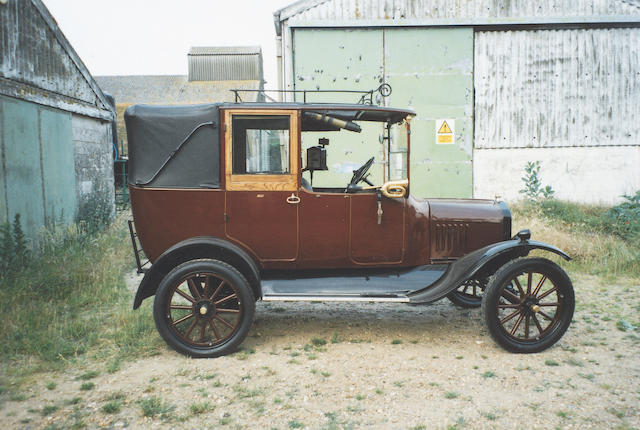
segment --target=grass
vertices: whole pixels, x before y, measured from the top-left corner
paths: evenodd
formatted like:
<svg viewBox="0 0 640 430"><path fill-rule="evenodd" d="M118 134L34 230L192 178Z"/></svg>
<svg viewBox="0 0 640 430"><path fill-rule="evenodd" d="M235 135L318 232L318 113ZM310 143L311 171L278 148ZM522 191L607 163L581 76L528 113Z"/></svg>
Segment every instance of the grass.
<svg viewBox="0 0 640 430"><path fill-rule="evenodd" d="M612 209L602 206L577 204L551 199L534 205L523 203L511 205L514 222L513 232L529 227L532 232L532 239L549 243L565 251L574 259L570 262L562 262L562 266L572 271L580 271L595 275L640 277L640 234L635 230L625 230L625 218L618 219L611 214Z"/></svg>
<svg viewBox="0 0 640 430"><path fill-rule="evenodd" d="M118 400L112 400L103 405L101 409L102 412L108 414L115 414L120 412L122 407L122 402Z"/></svg>
<svg viewBox="0 0 640 430"><path fill-rule="evenodd" d="M89 371L79 376L78 379L83 380L89 380L97 377L98 375L99 377L100 372L93 370L94 371Z"/></svg>
<svg viewBox="0 0 640 430"><path fill-rule="evenodd" d="M80 390L83 391L87 391L91 390L95 388L95 384L92 382L85 382L80 386Z"/></svg>
<svg viewBox="0 0 640 430"><path fill-rule="evenodd" d="M151 396L142 399L138 401L140 407L144 416L152 418L158 416L164 419L168 418L168 414L176 408L172 405L163 401L160 397L156 396Z"/></svg>
<svg viewBox="0 0 640 430"><path fill-rule="evenodd" d="M206 402L196 403L192 403L189 407L189 409L192 415L198 415L209 412L214 410L215 406L210 403L205 401Z"/></svg>
<svg viewBox="0 0 640 430"><path fill-rule="evenodd" d="M323 338L313 338L312 340L312 344L316 347L318 347L323 346L327 344L327 340Z"/></svg>
<svg viewBox="0 0 640 430"><path fill-rule="evenodd" d="M46 416L50 415L55 412L59 409L58 406L52 405L45 405L42 409L41 414L42 416Z"/></svg>
<svg viewBox="0 0 640 430"><path fill-rule="evenodd" d="M110 227L101 232L90 235L77 226L57 227L43 234L40 250L23 270L0 274L0 311L5 317L5 324L0 332L0 375L17 383L33 373L60 370L83 359L88 359L99 363L110 373L117 371L123 359L131 360L157 350L163 344L156 334L150 309L147 305L134 312L131 308L132 293L125 286L124 275L134 267L126 225L127 214L120 214ZM95 370L81 375L82 380L94 378L101 371Z"/></svg>

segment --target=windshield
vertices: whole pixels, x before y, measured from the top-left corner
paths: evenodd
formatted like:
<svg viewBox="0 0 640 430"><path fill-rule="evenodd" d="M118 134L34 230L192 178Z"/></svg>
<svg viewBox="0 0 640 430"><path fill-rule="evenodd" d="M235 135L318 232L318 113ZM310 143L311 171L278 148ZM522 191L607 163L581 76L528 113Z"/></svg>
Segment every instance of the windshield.
<svg viewBox="0 0 640 430"><path fill-rule="evenodd" d="M303 178L310 183L313 178L313 188L337 188L344 189L350 181L354 171L361 167L369 159L374 156L374 162L369 171L369 181L378 186L390 180L406 179L408 171L407 167L408 143L408 121L392 125L385 122L361 121L354 121L362 130L358 133L345 130L333 131L302 131L302 149L303 167L307 167L305 157L308 148L325 144L327 171L317 170L312 173L307 170L303 172ZM328 145L324 139L328 139Z"/></svg>

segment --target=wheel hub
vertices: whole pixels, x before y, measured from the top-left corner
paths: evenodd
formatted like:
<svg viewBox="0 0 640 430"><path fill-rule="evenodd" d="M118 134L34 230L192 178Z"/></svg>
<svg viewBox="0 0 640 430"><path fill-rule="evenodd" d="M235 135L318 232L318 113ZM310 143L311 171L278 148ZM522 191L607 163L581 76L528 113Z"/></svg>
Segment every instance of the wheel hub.
<svg viewBox="0 0 640 430"><path fill-rule="evenodd" d="M540 307L538 303L538 300L534 297L527 297L523 300L522 304L522 308L525 313L529 315L532 315L537 313L540 311Z"/></svg>
<svg viewBox="0 0 640 430"><path fill-rule="evenodd" d="M215 311L215 306L212 302L206 301L200 301L194 305L195 309L195 313L198 317L207 319L211 318Z"/></svg>

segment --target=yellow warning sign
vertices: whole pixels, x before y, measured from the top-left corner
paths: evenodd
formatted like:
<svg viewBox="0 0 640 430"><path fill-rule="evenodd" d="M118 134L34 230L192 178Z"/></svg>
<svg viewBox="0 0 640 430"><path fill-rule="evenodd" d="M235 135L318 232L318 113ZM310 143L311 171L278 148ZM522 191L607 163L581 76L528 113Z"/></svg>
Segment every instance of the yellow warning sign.
<svg viewBox="0 0 640 430"><path fill-rule="evenodd" d="M439 134L449 133L453 133L452 132L445 119L442 124L438 131Z"/></svg>
<svg viewBox="0 0 640 430"><path fill-rule="evenodd" d="M435 138L436 144L455 144L455 119L437 119L435 122Z"/></svg>

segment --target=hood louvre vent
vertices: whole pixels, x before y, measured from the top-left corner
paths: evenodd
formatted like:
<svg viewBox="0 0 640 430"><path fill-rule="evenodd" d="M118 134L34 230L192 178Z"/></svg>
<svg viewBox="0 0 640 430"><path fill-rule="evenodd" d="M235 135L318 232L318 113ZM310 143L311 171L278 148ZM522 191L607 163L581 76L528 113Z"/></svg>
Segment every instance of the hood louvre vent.
<svg viewBox="0 0 640 430"><path fill-rule="evenodd" d="M440 253L445 253L448 255L455 256L463 254L468 248L468 239L469 223L435 223L435 250Z"/></svg>

